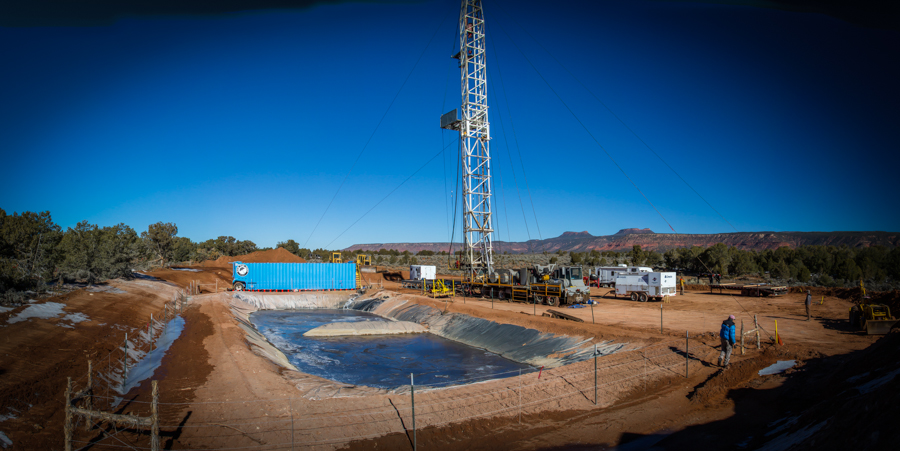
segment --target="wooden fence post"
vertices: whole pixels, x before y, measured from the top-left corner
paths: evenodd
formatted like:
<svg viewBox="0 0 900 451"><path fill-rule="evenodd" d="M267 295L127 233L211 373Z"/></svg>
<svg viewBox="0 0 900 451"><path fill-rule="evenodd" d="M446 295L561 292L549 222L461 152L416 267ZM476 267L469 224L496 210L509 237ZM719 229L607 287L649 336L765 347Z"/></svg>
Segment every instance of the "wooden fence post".
<svg viewBox="0 0 900 451"><path fill-rule="evenodd" d="M594 405L596 406L598 402L598 357L597 346L595 343L594 348L594 371L595 375L594 380Z"/></svg>
<svg viewBox="0 0 900 451"><path fill-rule="evenodd" d="M125 353L123 361L123 380L122 385L123 383L123 389L125 385L125 381L127 380L127 364L128 354L127 356L128 348L128 335L126 331L125 338L124 347L125 349Z"/></svg>
<svg viewBox="0 0 900 451"><path fill-rule="evenodd" d="M294 423L292 405L292 398L289 398L289 411L291 418L291 450L293 451L294 449Z"/></svg>
<svg viewBox="0 0 900 451"><path fill-rule="evenodd" d="M685 367L685 377L689 379L689 333L690 332L686 331L686 347L685 352L686 356Z"/></svg>
<svg viewBox="0 0 900 451"><path fill-rule="evenodd" d="M65 451L72 451L73 424L72 420L73 414L71 409L72 382L71 377L67 377L67 387L65 397L65 412L64 435L64 445Z"/></svg>
<svg viewBox="0 0 900 451"><path fill-rule="evenodd" d="M519 372L519 379L518 400L518 423L521 424L521 409L522 403L521 399L522 395L522 377L521 379L522 371L520 367Z"/></svg>
<svg viewBox="0 0 900 451"><path fill-rule="evenodd" d="M756 332L757 349L759 350L760 348L760 340L759 327L757 319L757 315L754 315L754 320Z"/></svg>
<svg viewBox="0 0 900 451"><path fill-rule="evenodd" d="M417 450L416 429L415 415L414 388L414 378L413 373L410 373L411 385L411 406L412 418L413 440L413 450L415 451Z"/></svg>
<svg viewBox="0 0 900 451"><path fill-rule="evenodd" d="M742 318L741 320L741 355L745 355L744 336L744 323Z"/></svg>
<svg viewBox="0 0 900 451"><path fill-rule="evenodd" d="M87 387L84 393L87 395L86 402L86 408L91 411L93 407L92 397L93 398L92 370L92 362L88 359L88 364ZM91 427L91 422L86 420L85 427L85 431L90 431Z"/></svg>
<svg viewBox="0 0 900 451"><path fill-rule="evenodd" d="M158 399L158 384L156 380L151 381L152 389L151 416L151 451L159 451L160 447L159 438L159 422Z"/></svg>

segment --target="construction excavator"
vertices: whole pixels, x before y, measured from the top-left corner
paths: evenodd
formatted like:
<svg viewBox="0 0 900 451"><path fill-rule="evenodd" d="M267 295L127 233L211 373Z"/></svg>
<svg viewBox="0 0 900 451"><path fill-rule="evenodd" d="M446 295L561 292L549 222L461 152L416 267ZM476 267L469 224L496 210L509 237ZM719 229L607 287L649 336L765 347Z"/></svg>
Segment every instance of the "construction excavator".
<svg viewBox="0 0 900 451"><path fill-rule="evenodd" d="M851 327L859 330L865 329L868 335L883 335L889 333L892 328L899 320L894 318L891 314L890 309L887 305L871 303L869 296L866 295L864 286L862 280L860 280L860 288L861 296L857 304L849 309L849 322Z"/></svg>

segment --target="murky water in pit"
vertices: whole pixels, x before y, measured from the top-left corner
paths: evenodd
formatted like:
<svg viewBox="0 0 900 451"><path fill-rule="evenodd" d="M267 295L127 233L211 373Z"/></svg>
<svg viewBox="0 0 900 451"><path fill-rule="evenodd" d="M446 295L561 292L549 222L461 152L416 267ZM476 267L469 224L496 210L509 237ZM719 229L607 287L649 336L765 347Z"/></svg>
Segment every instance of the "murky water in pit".
<svg viewBox="0 0 900 451"><path fill-rule="evenodd" d="M343 383L389 389L410 384L410 373L414 373L416 386L442 386L468 383L517 375L519 370L528 371L532 367L506 359L495 354L428 333L403 335L336 337L303 337L304 333L316 327L333 322L370 321L388 321L373 314L352 310L294 310L262 311L253 313L249 318L262 334L285 354L293 365L303 372Z"/></svg>

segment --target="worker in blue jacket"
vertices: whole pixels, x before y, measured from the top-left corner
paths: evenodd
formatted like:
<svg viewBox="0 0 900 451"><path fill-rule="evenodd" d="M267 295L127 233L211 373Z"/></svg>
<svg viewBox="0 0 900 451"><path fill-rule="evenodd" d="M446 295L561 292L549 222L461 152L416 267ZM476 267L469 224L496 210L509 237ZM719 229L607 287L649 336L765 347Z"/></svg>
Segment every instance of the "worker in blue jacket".
<svg viewBox="0 0 900 451"><path fill-rule="evenodd" d="M730 315L722 324L720 332L720 337L722 346L718 361L718 365L721 367L726 367L729 365L730 359L735 341L735 330L734 315Z"/></svg>

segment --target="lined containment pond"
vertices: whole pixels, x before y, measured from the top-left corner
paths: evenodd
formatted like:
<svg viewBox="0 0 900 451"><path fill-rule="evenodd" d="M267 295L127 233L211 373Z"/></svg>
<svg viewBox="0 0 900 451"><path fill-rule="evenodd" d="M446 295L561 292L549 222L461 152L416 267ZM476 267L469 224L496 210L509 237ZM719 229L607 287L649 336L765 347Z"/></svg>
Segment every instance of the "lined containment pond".
<svg viewBox="0 0 900 451"><path fill-rule="evenodd" d="M410 384L410 373L414 373L416 385L433 386L456 385L513 376L531 369L529 365L518 363L481 349L472 347L428 333L397 335L328 337L303 337L304 332L331 322L388 321L374 314L353 310L318 309L314 310L268 310L255 312L249 316L254 325L268 340L285 354L293 365L302 372L343 383L387 389L392 389Z"/></svg>

